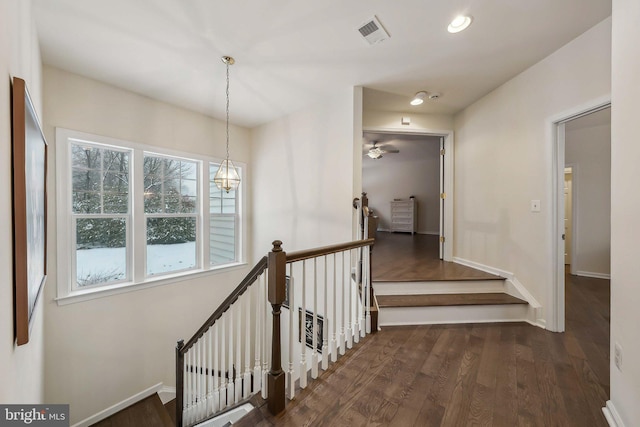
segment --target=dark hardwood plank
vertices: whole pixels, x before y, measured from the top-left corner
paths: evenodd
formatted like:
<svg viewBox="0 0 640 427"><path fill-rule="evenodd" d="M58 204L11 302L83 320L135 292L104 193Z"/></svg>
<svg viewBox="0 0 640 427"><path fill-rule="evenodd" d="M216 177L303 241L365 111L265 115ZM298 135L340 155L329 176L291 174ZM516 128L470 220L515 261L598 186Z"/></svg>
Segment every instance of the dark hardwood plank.
<svg viewBox="0 0 640 427"><path fill-rule="evenodd" d="M480 305L524 304L528 303L520 299L504 293L462 293L460 294L434 294L412 295L380 295L376 297L379 307L418 307L441 306Z"/></svg>
<svg viewBox="0 0 640 427"><path fill-rule="evenodd" d="M606 283L589 281L585 287L568 279L566 332L561 334L549 332L524 323L485 324L477 325L440 325L385 328L377 334L369 336L320 376L287 405L285 413L273 418L263 405L236 426L417 426L424 427L476 425L502 427L525 426L607 426L601 410L608 398L608 298ZM590 339L589 329L595 330L595 341Z"/></svg>
<svg viewBox="0 0 640 427"><path fill-rule="evenodd" d="M165 426L167 427L176 425L171 420L158 395L154 394L146 398L111 416L93 425L92 427L154 427Z"/></svg>
<svg viewBox="0 0 640 427"><path fill-rule="evenodd" d="M439 259L439 247L438 236L428 235L382 232L377 232L372 254L372 273L373 281L406 281L455 280L505 280L501 277L451 262L446 262Z"/></svg>

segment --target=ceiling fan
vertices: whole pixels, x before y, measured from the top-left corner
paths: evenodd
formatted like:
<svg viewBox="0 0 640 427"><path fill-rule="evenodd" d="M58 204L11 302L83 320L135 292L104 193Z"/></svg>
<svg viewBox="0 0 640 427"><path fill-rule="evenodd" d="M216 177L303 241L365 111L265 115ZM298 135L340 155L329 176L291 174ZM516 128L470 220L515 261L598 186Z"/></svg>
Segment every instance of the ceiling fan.
<svg viewBox="0 0 640 427"><path fill-rule="evenodd" d="M394 148L390 145L380 146L377 145L377 141L373 141L371 147L365 155L369 156L373 160L383 157L383 154L392 153L399 153L399 150Z"/></svg>

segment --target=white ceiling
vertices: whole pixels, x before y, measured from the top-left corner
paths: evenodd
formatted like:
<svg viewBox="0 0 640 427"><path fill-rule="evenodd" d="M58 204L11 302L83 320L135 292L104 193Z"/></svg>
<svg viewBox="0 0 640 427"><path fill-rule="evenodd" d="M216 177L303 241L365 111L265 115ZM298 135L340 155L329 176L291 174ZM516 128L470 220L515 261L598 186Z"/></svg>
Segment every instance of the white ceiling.
<svg viewBox="0 0 640 427"><path fill-rule="evenodd" d="M267 122L351 86L366 86L365 108L379 110L455 113L568 42L610 15L611 0L374 0L326 0L320 1L258 0L33 0L44 63L219 118L224 118L225 67L220 60L221 55L233 55L237 62L231 69L231 122L250 127ZM379 45L369 46L355 30L375 14L392 37ZM449 34L445 27L459 13L470 14L475 18L470 28L462 33ZM419 90L438 91L444 95L440 100L412 108L408 104L410 97Z"/></svg>

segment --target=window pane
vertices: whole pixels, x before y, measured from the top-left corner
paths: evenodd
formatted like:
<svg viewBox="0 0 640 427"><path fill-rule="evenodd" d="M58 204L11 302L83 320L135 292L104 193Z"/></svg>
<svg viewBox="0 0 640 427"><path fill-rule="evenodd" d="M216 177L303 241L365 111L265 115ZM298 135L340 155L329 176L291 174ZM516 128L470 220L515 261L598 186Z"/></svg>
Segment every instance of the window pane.
<svg viewBox="0 0 640 427"><path fill-rule="evenodd" d="M121 218L111 219L77 219L76 224L76 279L78 286L84 286L109 283L123 280L127 278L126 265L127 254L126 245L126 220Z"/></svg>
<svg viewBox="0 0 640 427"><path fill-rule="evenodd" d="M99 193L81 192L73 192L73 198L72 202L73 208L73 213L82 213L86 214L91 213L101 213L100 208L101 208L100 195Z"/></svg>
<svg viewBox="0 0 640 427"><path fill-rule="evenodd" d="M223 192L222 197L223 195L222 206L222 213L231 214L235 213L236 209L236 199L235 201L236 191L230 191L229 193Z"/></svg>
<svg viewBox="0 0 640 427"><path fill-rule="evenodd" d="M153 275L189 269L196 267L196 218L171 217L169 218L147 218L147 275Z"/></svg>
<svg viewBox="0 0 640 427"><path fill-rule="evenodd" d="M72 205L73 213L129 213L129 153L105 148L72 144L72 180L73 198Z"/></svg>
<svg viewBox="0 0 640 427"><path fill-rule="evenodd" d="M101 149L96 147L90 146L83 146L75 144L72 144L72 166L74 169L76 168L100 170L100 153Z"/></svg>
<svg viewBox="0 0 640 427"><path fill-rule="evenodd" d="M195 213L197 209L197 163L188 161L146 155L144 159L145 207L145 213Z"/></svg>
<svg viewBox="0 0 640 427"><path fill-rule="evenodd" d="M236 261L235 248L235 215L211 215L210 224L210 261L211 265L220 265Z"/></svg>
<svg viewBox="0 0 640 427"><path fill-rule="evenodd" d="M98 170L80 169L73 169L72 174L72 183L74 191L100 191L101 187L100 184L100 174Z"/></svg>

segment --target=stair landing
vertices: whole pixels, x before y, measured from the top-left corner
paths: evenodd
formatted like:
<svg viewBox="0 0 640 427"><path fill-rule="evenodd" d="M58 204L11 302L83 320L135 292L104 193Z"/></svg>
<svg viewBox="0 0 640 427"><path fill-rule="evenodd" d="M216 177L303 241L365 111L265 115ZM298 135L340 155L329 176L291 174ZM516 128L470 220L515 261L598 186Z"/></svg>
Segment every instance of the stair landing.
<svg viewBox="0 0 640 427"><path fill-rule="evenodd" d="M412 235L405 233L377 232L372 258L372 279L375 287L376 282L444 281L504 280L501 277L452 262L443 261L439 259L439 247L438 236L432 235Z"/></svg>
<svg viewBox="0 0 640 427"><path fill-rule="evenodd" d="M378 232L372 255L372 275L373 287L379 309L379 326L404 325L492 322L523 321L531 318L532 314L528 302L507 293L507 286L505 278L455 263L440 260L438 236L428 235L413 235L398 233Z"/></svg>

